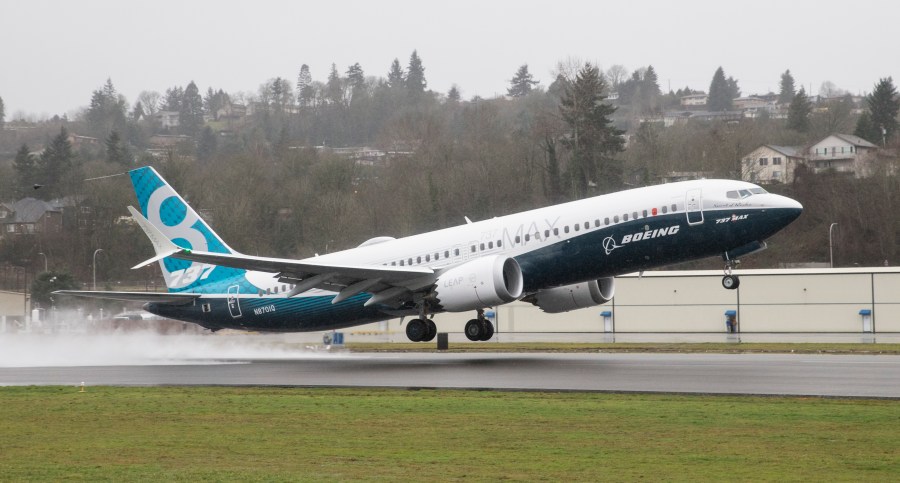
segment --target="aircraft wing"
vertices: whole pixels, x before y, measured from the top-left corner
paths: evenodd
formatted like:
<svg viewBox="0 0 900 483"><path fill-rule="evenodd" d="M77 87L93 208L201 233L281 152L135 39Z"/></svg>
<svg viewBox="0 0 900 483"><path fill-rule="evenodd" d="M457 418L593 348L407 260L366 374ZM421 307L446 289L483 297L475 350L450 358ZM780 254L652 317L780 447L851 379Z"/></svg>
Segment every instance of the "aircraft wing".
<svg viewBox="0 0 900 483"><path fill-rule="evenodd" d="M365 305L409 299L412 293L432 285L438 276L434 270L422 267L366 266L320 264L308 261L254 256L234 253L217 253L196 251L178 246L170 240L136 210L129 206L129 211L154 245L156 256L134 267L139 268L168 257L215 265L276 274L279 280L295 285L288 296L293 296L315 288L339 292L332 303L336 303L363 292L374 293Z"/></svg>
<svg viewBox="0 0 900 483"><path fill-rule="evenodd" d="M200 297L200 294L186 293L146 292L103 291L59 290L51 293L55 295L65 295L114 300L138 302L149 302L174 305L185 305Z"/></svg>

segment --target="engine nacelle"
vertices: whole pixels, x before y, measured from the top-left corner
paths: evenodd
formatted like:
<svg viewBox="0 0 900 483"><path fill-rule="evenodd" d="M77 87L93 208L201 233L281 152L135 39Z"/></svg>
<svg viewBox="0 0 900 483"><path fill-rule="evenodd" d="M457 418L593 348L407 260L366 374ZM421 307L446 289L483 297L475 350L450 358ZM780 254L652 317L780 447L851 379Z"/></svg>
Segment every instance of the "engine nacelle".
<svg viewBox="0 0 900 483"><path fill-rule="evenodd" d="M436 281L435 295L439 304L447 311L457 312L480 309L514 301L522 296L523 278L521 270L515 259L500 255L493 255L475 259L450 269L442 274Z"/></svg>
<svg viewBox="0 0 900 483"><path fill-rule="evenodd" d="M603 304L614 298L615 284L613 276L596 280L538 291L531 299L532 304L538 307L546 313L559 313Z"/></svg>

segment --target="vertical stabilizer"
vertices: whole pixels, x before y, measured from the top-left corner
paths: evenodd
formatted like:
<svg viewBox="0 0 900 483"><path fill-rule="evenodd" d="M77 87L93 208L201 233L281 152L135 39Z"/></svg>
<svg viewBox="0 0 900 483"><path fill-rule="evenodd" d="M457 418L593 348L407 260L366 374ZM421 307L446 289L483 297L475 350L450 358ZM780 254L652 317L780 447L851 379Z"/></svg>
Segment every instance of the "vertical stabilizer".
<svg viewBox="0 0 900 483"><path fill-rule="evenodd" d="M151 167L142 167L129 172L140 207L141 214L166 237L179 247L215 253L235 253L227 245L164 179ZM170 258L164 258L159 261L162 272L170 291L212 292L224 293L230 280L243 275L243 270L207 265L195 262Z"/></svg>

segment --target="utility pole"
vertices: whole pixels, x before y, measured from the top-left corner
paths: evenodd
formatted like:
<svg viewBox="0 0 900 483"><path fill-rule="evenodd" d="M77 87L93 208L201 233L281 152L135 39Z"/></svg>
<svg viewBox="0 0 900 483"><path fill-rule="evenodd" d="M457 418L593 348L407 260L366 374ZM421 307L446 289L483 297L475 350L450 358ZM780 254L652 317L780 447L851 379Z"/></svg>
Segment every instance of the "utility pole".
<svg viewBox="0 0 900 483"><path fill-rule="evenodd" d="M97 290L96 285L96 258L98 253L104 250L100 248L99 248L94 251L93 256L93 262L92 266L93 270L93 281L92 290L96 291Z"/></svg>
<svg viewBox="0 0 900 483"><path fill-rule="evenodd" d="M833 268L833 228L839 224L835 222L836 223L832 223L829 227L829 243L830 263L830 267Z"/></svg>

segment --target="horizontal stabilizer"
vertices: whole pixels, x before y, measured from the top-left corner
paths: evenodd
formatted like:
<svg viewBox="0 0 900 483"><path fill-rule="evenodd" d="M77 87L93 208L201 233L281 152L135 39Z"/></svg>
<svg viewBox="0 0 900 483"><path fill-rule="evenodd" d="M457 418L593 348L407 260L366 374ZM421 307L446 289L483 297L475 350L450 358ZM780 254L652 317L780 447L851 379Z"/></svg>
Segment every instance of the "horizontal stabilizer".
<svg viewBox="0 0 900 483"><path fill-rule="evenodd" d="M176 305L184 305L189 304L201 296L200 294L184 293L142 292L102 291L59 290L51 293L55 295L64 295L113 300L136 302L149 302L161 304Z"/></svg>

